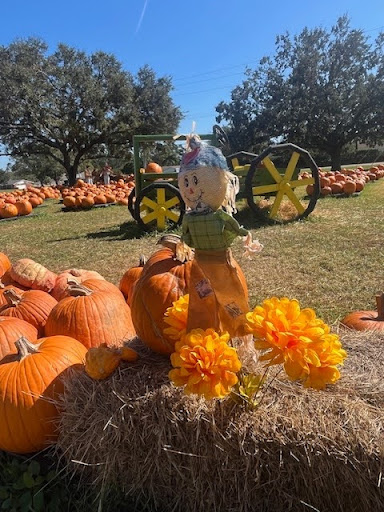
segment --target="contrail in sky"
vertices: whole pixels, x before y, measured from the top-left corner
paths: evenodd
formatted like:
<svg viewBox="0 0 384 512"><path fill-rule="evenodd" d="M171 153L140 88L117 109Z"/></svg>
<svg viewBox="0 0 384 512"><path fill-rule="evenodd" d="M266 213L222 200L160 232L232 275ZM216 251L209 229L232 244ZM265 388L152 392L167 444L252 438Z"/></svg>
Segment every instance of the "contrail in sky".
<svg viewBox="0 0 384 512"><path fill-rule="evenodd" d="M148 2L148 0L145 0L143 8L141 14L136 30L135 34L137 34L140 29L144 16Z"/></svg>

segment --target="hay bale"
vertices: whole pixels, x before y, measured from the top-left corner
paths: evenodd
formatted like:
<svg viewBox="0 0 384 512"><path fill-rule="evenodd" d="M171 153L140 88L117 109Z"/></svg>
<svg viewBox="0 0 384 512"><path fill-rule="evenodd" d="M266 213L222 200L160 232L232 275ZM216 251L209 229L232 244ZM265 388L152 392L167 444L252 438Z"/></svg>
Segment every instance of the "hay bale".
<svg viewBox="0 0 384 512"><path fill-rule="evenodd" d="M382 478L384 459L383 427L384 423L384 336L344 331L340 335L349 356L342 371L342 379L334 386L325 391L306 390L279 375L268 388L259 407L250 412L228 400L207 402L203 399L185 396L170 384L167 375L170 366L168 359L154 354L139 345L135 347L142 354L139 362L123 367L106 381L95 382L83 374L68 382L63 401L65 409L61 422L61 432L57 449L68 468L82 483L90 482L107 510L108 494L107 489L120 492L133 502L137 510L254 512L273 511L369 512L383 510L384 496Z"/></svg>

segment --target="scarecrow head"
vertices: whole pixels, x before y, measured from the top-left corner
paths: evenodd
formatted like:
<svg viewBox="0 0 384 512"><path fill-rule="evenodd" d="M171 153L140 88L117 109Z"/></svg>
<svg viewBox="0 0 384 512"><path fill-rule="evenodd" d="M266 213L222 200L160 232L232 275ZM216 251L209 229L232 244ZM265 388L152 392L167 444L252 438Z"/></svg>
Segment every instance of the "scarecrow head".
<svg viewBox="0 0 384 512"><path fill-rule="evenodd" d="M229 171L226 160L222 153L219 149L202 142L197 135L192 135L187 140L187 150L182 159L178 179L179 190L186 205L191 209L197 211L210 209L214 211L218 210L221 206L225 207L228 213L235 211L235 197L238 190L238 179L234 174Z"/></svg>

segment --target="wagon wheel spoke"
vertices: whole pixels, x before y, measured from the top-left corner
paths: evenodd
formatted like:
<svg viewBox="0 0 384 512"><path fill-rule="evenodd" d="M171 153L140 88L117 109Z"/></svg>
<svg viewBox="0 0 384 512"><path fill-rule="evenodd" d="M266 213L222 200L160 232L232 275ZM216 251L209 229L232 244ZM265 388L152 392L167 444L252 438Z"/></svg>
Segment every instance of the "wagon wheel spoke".
<svg viewBox="0 0 384 512"><path fill-rule="evenodd" d="M270 159L271 158L267 157L262 160L262 162L263 166L268 170L271 176L272 176L276 183L281 183L279 182L283 179L282 178L280 174L276 168L274 164Z"/></svg>
<svg viewBox="0 0 384 512"><path fill-rule="evenodd" d="M300 153L294 151L292 154L286 169L286 171L284 175L284 180L287 182L291 181L292 178L295 170L297 166L298 161L300 157Z"/></svg>

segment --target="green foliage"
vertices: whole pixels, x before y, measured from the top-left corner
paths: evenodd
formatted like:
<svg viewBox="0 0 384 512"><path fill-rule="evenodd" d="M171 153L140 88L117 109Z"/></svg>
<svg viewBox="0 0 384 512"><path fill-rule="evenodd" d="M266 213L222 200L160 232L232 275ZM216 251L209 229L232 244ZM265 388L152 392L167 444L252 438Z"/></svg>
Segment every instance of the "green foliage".
<svg viewBox="0 0 384 512"><path fill-rule="evenodd" d="M100 52L89 55L60 43L55 52L48 54L48 46L42 40L30 38L26 40L20 40L0 48L0 142L12 157L27 157L39 155L59 164L68 175L70 183L74 183L80 162L91 159L127 158L131 150L132 137L134 133L174 133L182 117L180 109L173 104L170 94L173 87L169 77L157 77L147 65L139 70L136 77L124 69L113 55Z"/></svg>
<svg viewBox="0 0 384 512"><path fill-rule="evenodd" d="M255 70L246 69L247 79L232 91L230 103L221 102L216 109L218 113L217 121L227 120L229 136L233 151L256 151L275 140L292 142L308 149L328 153L334 170L340 168L342 149L353 141L377 143L384 139L382 104L384 99L383 75L384 71L383 34L371 45L363 30L351 29L347 15L339 18L329 32L322 28L306 29L293 37L286 33L276 38L276 51L274 57L264 57Z"/></svg>
<svg viewBox="0 0 384 512"><path fill-rule="evenodd" d="M55 470L51 470L44 468L36 459L31 459L27 460L9 456L5 454L0 454L0 510L12 512L54 512L66 510L71 498L70 492L65 486Z"/></svg>

